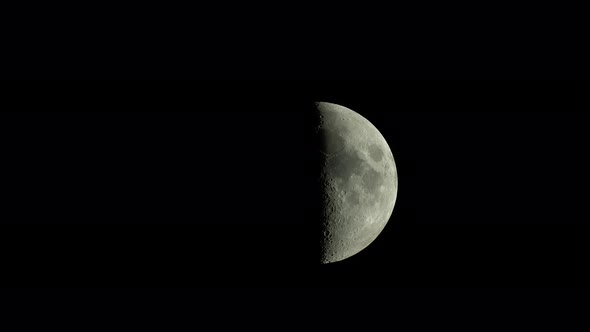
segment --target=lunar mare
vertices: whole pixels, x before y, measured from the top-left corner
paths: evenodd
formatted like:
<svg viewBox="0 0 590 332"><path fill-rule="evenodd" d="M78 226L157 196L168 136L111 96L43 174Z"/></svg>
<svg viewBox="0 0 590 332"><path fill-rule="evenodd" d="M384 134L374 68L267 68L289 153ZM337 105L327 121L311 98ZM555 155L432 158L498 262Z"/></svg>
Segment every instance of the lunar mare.
<svg viewBox="0 0 590 332"><path fill-rule="evenodd" d="M371 244L382 231L392 215L397 195L398 180L396 165L391 151L385 139L373 124L357 113L345 107L331 103L319 102L316 106L320 120L317 132L321 140L322 166L320 181L320 191L322 195L321 228L321 263L328 263L341 261L358 253Z"/></svg>

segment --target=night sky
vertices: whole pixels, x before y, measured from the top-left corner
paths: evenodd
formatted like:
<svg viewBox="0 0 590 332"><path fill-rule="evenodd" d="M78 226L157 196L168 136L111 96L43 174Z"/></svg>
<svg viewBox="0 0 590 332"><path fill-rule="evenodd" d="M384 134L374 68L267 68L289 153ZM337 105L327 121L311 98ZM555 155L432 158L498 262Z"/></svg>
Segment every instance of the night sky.
<svg viewBox="0 0 590 332"><path fill-rule="evenodd" d="M0 93L0 330L40 331L65 330L247 331L555 331L588 330L588 258L590 254L588 199L588 84L563 79L588 79L587 20L575 17L588 12L567 2L562 10L557 3L419 2L387 2L381 7L357 3L201 2L118 3L10 2L3 18L1 81ZM358 112L377 127L391 146L399 173L399 190L393 216L379 237L365 250L343 262L318 266L315 187L318 169L310 102L334 102Z"/></svg>
<svg viewBox="0 0 590 332"><path fill-rule="evenodd" d="M264 81L130 82L16 84L6 90L11 97L10 111L1 115L5 198L0 232L3 258L6 264L5 283L31 287L261 287L265 288L290 287L320 288L343 287L402 288L409 287L584 287L590 278L583 266L590 252L586 206L586 122L580 110L588 106L576 85L518 82L370 81ZM367 249L343 262L324 266L317 265L317 236L312 219L314 213L313 186L316 169L309 102L328 101L352 108L374 124L390 144L399 172L399 192L393 215L382 234Z"/></svg>

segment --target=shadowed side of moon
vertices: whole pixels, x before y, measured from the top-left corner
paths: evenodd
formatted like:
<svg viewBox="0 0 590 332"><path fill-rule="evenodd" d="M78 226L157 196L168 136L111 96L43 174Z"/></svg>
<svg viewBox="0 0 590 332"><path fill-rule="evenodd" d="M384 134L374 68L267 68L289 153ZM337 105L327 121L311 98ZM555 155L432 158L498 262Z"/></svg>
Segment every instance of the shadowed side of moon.
<svg viewBox="0 0 590 332"><path fill-rule="evenodd" d="M382 231L392 214L397 194L397 172L392 153L384 138L370 122L350 109L330 103L315 103L320 116L320 121L317 131L321 142L322 164L320 182L320 192L322 196L321 223L321 263L329 263L339 261L353 256L371 244Z"/></svg>

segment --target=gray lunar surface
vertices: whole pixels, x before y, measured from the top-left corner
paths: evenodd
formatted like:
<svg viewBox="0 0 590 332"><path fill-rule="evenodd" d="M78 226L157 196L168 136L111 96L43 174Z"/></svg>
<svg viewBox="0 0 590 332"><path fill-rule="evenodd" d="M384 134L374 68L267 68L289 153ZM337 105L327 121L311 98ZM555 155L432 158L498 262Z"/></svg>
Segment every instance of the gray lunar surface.
<svg viewBox="0 0 590 332"><path fill-rule="evenodd" d="M345 107L330 103L320 102L315 105L319 112L320 123L317 129L322 143L321 149L323 162L320 180L320 191L323 197L321 224L321 262L325 264L344 260L360 252L372 243L382 231L392 215L397 195L398 181L396 165L391 151L385 139L373 124L357 113Z"/></svg>

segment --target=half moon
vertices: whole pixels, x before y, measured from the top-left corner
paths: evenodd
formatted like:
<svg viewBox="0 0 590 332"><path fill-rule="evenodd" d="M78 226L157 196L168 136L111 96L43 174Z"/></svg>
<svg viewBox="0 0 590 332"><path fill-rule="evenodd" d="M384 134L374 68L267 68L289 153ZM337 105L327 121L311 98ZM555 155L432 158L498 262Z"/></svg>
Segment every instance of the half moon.
<svg viewBox="0 0 590 332"><path fill-rule="evenodd" d="M392 215L397 195L398 183L397 169L391 150L382 134L366 119L357 113L343 106L319 101L315 105L319 115L320 122L317 129L321 142L322 163L320 181L320 191L322 195L321 216L321 264L330 263L346 259L360 252L372 243L382 231Z"/></svg>

